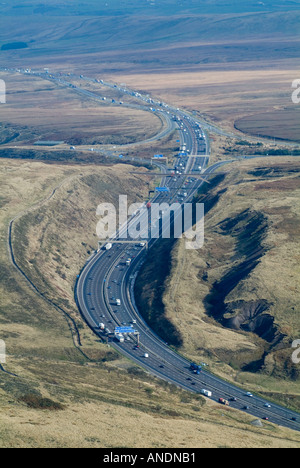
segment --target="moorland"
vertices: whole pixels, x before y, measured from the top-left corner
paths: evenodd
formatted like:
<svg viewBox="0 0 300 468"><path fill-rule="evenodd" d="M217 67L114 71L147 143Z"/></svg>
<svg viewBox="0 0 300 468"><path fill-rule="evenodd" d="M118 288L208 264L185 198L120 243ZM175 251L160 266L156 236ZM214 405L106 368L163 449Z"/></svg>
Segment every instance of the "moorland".
<svg viewBox="0 0 300 468"><path fill-rule="evenodd" d="M126 84L195 114L235 135L233 139L212 134L212 161L236 157L232 170L212 188L211 195L220 194L219 201L211 209L207 218L206 251L188 256L179 242L168 251L170 269L161 280L158 302L164 305L163 313L181 338L181 352L196 360L206 359L215 373L299 410L299 376L289 360L290 342L299 332L299 225L299 163L295 157L267 158L268 150L298 148L299 122L297 110L291 101L291 82L298 77L300 5L296 2L244 2L203 0L146 2L135 0L86 0L82 3L32 0L12 0L1 4L0 59L2 68L33 68L89 76ZM1 71L0 78L7 81L7 104L0 106L1 249L0 254L0 336L7 344L7 364L1 368L1 401L0 446L8 447L299 447L299 435L267 423L261 428L251 425L252 417L223 408L154 379L97 340L82 320L74 304L73 293L76 276L97 245L95 233L95 210L100 200L115 200L121 189L133 201L146 200L152 179L132 174L133 168L112 162L86 151L78 159L65 148L75 143L85 150L91 145L121 149L127 143L128 154L148 157L162 149L172 159L176 151L176 134L161 141L134 146L135 141L151 137L161 129L162 122L150 113L95 103L47 81ZM253 246L240 236L255 223L255 241L259 246L250 274L239 281L235 273ZM257 326L261 304L265 306L272 323L270 334ZM240 162L238 156L254 151L255 145L263 145L265 158ZM33 148L33 142L42 139L64 140L65 146L53 148ZM140 293L146 311L157 287L149 278L148 289ZM186 320L192 323L191 331L187 336L182 326ZM220 284L226 288L224 298L215 294ZM219 315L213 316L212 307L217 302ZM19 269L12 264L11 247ZM235 288L227 288L232 279ZM252 311L257 320L249 320ZM11 246L8 235L11 226ZM18 43L28 47L17 48Z"/></svg>

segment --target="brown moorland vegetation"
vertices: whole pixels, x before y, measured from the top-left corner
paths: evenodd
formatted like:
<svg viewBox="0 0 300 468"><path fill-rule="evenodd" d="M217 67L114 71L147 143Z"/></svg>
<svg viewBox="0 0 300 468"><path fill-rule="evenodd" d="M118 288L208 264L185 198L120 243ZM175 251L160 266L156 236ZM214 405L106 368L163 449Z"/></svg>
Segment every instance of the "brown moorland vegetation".
<svg viewBox="0 0 300 468"><path fill-rule="evenodd" d="M298 447L299 436L292 431L266 424L261 429L250 425L253 418L233 410L225 411L214 403L206 402L201 397L184 392L151 377L107 347L98 342L81 320L73 302L72 289L78 268L84 263L89 250L95 247L91 217L95 209L95 202L107 196L108 188L111 197L117 196L115 181L132 186L129 168L121 166L112 168L47 165L41 162L0 160L1 197L0 226L2 242L0 251L1 273L1 327L1 339L5 339L7 347L7 362L1 369L0 403L1 407L0 447L93 447L97 448L130 447L271 447ZM17 260L42 293L46 283L50 286L48 300L38 295L12 265L7 252L7 233L9 221L19 215L12 238ZM79 329L82 347L73 341L69 323L63 313L52 305L51 301L56 302L72 315ZM142 178L135 180L133 198L143 194ZM92 225L89 232L83 224L82 218ZM92 178L97 178L97 184L90 184ZM58 207L64 207L58 215Z"/></svg>
<svg viewBox="0 0 300 468"><path fill-rule="evenodd" d="M1 370L0 404L1 408L0 446L8 447L299 447L299 434L265 423L261 429L250 425L252 418L242 413L229 410L164 384L150 376L98 342L81 320L73 301L74 278L95 246L94 225L95 205L103 196L117 197L116 184L129 190L133 199L145 196L148 178L133 177L128 167L101 168L96 165L107 161L86 153L77 159L62 151L26 153L22 146L39 139L61 139L74 144L130 143L156 132L162 123L149 114L97 105L40 80L10 78L1 72L8 85L7 114L1 113L0 142L5 149L0 156L39 158L44 156L52 160L51 166L40 162L0 159L0 229L2 242L0 252L0 338L7 342L7 364ZM295 3L273 5L272 0L255 3L220 0L217 7L212 0L181 2L143 2L133 0L87 0L83 3L53 1L50 6L35 0L12 0L1 4L1 66L43 68L109 79L150 93L154 96L195 113L231 131L241 122L256 135L277 136L281 119L281 138L295 138L296 126L291 137L290 127L291 82L300 75L295 63L299 58L299 9ZM298 339L299 256L297 239L299 215L297 165L295 158L246 162L214 188L212 194L225 190L209 214L205 252L189 257L179 242L170 258L171 274L164 297L154 297L150 287L146 293L160 305L165 305L166 317L183 340L182 350L194 359L204 359L220 375L263 393L268 397L299 409L299 383L297 373L289 360L289 344L294 334ZM253 225L260 227L253 232L260 248L254 252L260 261L246 278L224 297L217 296L219 305L228 307L227 314L212 315L210 308L214 298L209 293L226 276L238 263L236 251L243 248L243 228ZM14 247L19 262L42 292L49 292L46 298L37 294L12 266L7 250L7 232L10 220L19 215L15 225ZM163 143L127 148L129 155L147 155L172 147L169 156L174 152L176 137L173 133ZM269 334L258 335L257 321L249 321L249 314L264 309L274 317ZM229 156L234 144L214 136L213 160ZM253 125L253 115L268 115L275 115L276 134L270 124L255 117L257 128ZM244 306L262 300L261 308ZM83 229L84 218L91 230ZM82 345L78 346L78 331Z"/></svg>
<svg viewBox="0 0 300 468"><path fill-rule="evenodd" d="M251 385L253 389L262 393L271 392L273 398L290 405L299 410L299 368L291 359L291 344L300 334L299 315L299 215L300 165L297 158L283 158L277 157L251 160L235 163L227 175L218 175L206 193L199 194L198 201L205 202L205 248L198 251L186 251L184 241L178 241L170 254L166 255L165 260L171 262L171 271L160 291L154 288L161 305L161 315L180 335L181 341L177 348L193 360L208 362L214 372L236 382ZM142 307L147 311L151 306L151 288L142 285L151 284L151 263L143 267L141 287ZM149 281L145 281L145 276L149 275Z"/></svg>

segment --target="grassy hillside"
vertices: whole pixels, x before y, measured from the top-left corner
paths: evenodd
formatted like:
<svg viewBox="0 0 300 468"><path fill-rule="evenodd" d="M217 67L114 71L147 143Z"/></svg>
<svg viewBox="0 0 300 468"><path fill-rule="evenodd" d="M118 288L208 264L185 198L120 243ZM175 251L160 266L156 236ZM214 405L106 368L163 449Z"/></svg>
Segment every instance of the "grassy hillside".
<svg viewBox="0 0 300 468"><path fill-rule="evenodd" d="M0 447L154 447L297 447L300 441L297 433L267 424L261 429L250 425L253 418L232 410L225 411L220 406L154 379L96 339L81 320L74 304L72 291L76 274L95 245L94 230L96 203L109 196L113 198L119 191L120 186L125 189L134 185L135 189L130 191L131 197L135 199L144 193L142 178L132 183L132 176L124 166L112 168L68 166L49 165L39 162L0 160L1 199L0 226L1 239L0 258L1 267L0 336L7 343L7 363L1 368L0 403L1 410ZM8 255L7 236L9 221L16 218L12 241L17 262L44 296L37 293L12 265ZM74 322L79 332L81 347L73 332ZM224 432L220 442L220 431Z"/></svg>
<svg viewBox="0 0 300 468"><path fill-rule="evenodd" d="M159 298L162 304L163 317L180 335L182 344L176 347L196 362L207 361L214 372L236 382L245 384L255 390L268 395L299 410L300 406L299 387L300 372L298 366L292 363L291 342L300 335L299 308L299 247L298 236L300 219L299 194L300 186L299 175L300 165L296 158L268 159L261 160L249 160L235 165L227 176L220 175L211 186L205 186L209 193L200 195L198 200L204 202L206 207L204 248L199 251L186 251L184 241L178 241L171 255L172 266L171 272L164 284L164 294ZM152 289L141 285L143 303L139 305L146 311L151 307ZM143 268L142 277L148 274L149 278L145 284L152 285L151 264ZM159 295L159 290L155 286L154 293ZM167 254L165 262L170 258Z"/></svg>
<svg viewBox="0 0 300 468"><path fill-rule="evenodd" d="M84 3L75 4L70 0L63 3L57 0L52 0L51 3L44 4L37 0L23 0L22 3L18 0L11 0L9 4L3 3L1 6L3 14L27 15L25 14L56 15L71 15L75 16L85 15L102 16L114 14L115 15L130 15L138 13L149 14L155 13L169 16L171 8L172 13L186 13L186 12L215 14L220 13L274 11L279 11L287 9L296 10L300 8L296 1L285 1L284 5L273 0L266 0L263 2L251 2L247 1L238 3L234 0L191 0L188 2L177 0L162 0L158 2L154 1L152 2L136 0L97 0L85 0Z"/></svg>
<svg viewBox="0 0 300 468"><path fill-rule="evenodd" d="M161 128L161 121L152 115L121 107L101 106L37 78L0 73L7 83L7 102L0 120L0 237L0 338L6 341L8 362L0 368L0 447L183 447L299 448L300 439L297 433L266 423L260 428L251 425L252 417L205 400L155 379L99 341L84 324L74 303L73 290L76 276L97 245L95 233L97 205L102 201L116 202L120 193L128 193L130 202L144 199L150 187L150 179L133 175L129 166L108 166L108 160L94 152L72 152L59 148L46 151L30 147L36 139L65 140L68 145L121 145L152 136ZM291 81L298 77L297 60L299 56L299 2L290 1L238 2L231 0L85 0L81 2L54 0L44 3L39 0L11 0L1 4L0 58L2 67L28 67L73 72L126 84L196 113L231 130L235 122L254 114L264 114L290 105ZM244 162L212 189L211 210L207 217L205 250L187 253L182 243L163 247L155 264L148 263L139 291L139 304L153 324L158 322L161 331L172 333L172 343L192 359L207 361L215 373L299 410L299 370L290 363L290 340L299 337L299 193L298 164L295 158ZM162 152L172 159L178 137L175 132L159 142L126 147L124 154L148 158L153 154ZM213 159L221 159L233 144L224 138L213 141ZM8 241L9 225L14 257L23 274L13 266ZM265 134L278 128L279 116L273 129L261 119ZM103 92L100 86L85 83L87 88ZM153 281L153 268L159 268L161 276ZM244 129L249 130L253 123L243 119ZM246 151L235 145L235 156ZM124 147L108 148L123 153ZM112 99L113 91L104 90Z"/></svg>
<svg viewBox="0 0 300 468"><path fill-rule="evenodd" d="M125 98L116 91L107 89L99 84L85 84L85 88L94 92L98 96L107 98L104 100L95 101L77 93L65 87L59 86L52 82L36 77L22 75L15 73L2 73L2 78L6 81L7 95L7 103L5 107L5 114L1 114L0 123L0 144L29 145L41 140L63 141L68 145L85 145L126 144L150 138L159 133L162 127L162 121L152 113L111 104L113 99L117 102L132 103L133 98ZM74 81L78 87L82 86L81 82Z"/></svg>
<svg viewBox="0 0 300 468"><path fill-rule="evenodd" d="M73 54L73 58L79 54L105 53L108 61L117 54L121 59L123 52L127 53L130 48L135 56L138 51L160 49L172 46L198 45L231 42L231 51L223 49L225 60L229 61L230 55L245 61L252 46L257 52L268 47L266 40L277 41L278 45L273 48L272 56L277 59L281 58L278 39L291 38L290 43L285 45L284 58L297 56L297 40L299 40L299 6L290 3L283 6L271 4L263 6L241 2L201 2L178 3L171 1L158 2L155 6L135 1L130 3L124 2L109 3L108 7L95 1L74 6L71 2L63 6L54 2L52 6L40 5L35 7L33 2L23 5L17 4L2 5L0 10L5 19L0 36L0 46L7 50L0 51L4 61L17 58L24 60L43 56L44 62L47 57ZM28 47L22 51L10 50L10 44L23 41ZM235 46L242 41L249 41L249 45L244 45L244 54L239 49L235 55ZM220 62L220 57L213 59ZM259 48L255 47L259 41Z"/></svg>
<svg viewBox="0 0 300 468"><path fill-rule="evenodd" d="M259 39L274 39L274 34L278 37L286 36L294 39L299 37L298 25L299 21L299 12L287 12L283 13L269 13L223 16L188 15L165 17L154 16L145 18L137 16L93 18L55 17L51 18L33 16L25 26L22 22L12 35L9 25L15 18L8 17L0 36L2 45L10 42L23 41L28 44L30 50L22 50L23 57L46 52L55 54L71 52L78 53L88 52L121 51L128 47L136 46L141 49L188 43L195 42L219 41ZM11 51L2 51L1 55L5 57ZM35 32L32 38L32 26ZM24 21L21 16L19 22ZM260 47L265 47L262 42Z"/></svg>
<svg viewBox="0 0 300 468"><path fill-rule="evenodd" d="M265 135L298 140L299 128L299 122L297 106L291 104L291 85L294 77L298 75L295 65L292 61L279 63L265 57L266 61L262 68L257 60L251 61L246 65L239 63L208 64L189 68L184 65L178 68L176 73L162 72L157 69L148 74L144 73L119 73L114 77L120 82L126 82L131 86L135 86L179 107L185 109L220 126L224 129L237 132L236 127L252 134L256 137ZM191 55L199 49L196 47L188 50ZM214 61L216 49L211 49L211 56ZM209 60L209 49L205 47L205 56ZM174 56L179 52L176 48L169 53ZM247 137L240 132L241 141ZM189 61L189 54L185 54L185 60ZM270 58L272 53L270 43ZM223 140L218 136L218 141ZM169 59L166 53L166 61Z"/></svg>
<svg viewBox="0 0 300 468"><path fill-rule="evenodd" d="M261 136L277 139L288 140L294 141L300 143L300 111L299 106L294 106L283 109L275 110L271 113L267 113L252 115L239 119L235 123L235 127L242 132L257 136L258 134Z"/></svg>

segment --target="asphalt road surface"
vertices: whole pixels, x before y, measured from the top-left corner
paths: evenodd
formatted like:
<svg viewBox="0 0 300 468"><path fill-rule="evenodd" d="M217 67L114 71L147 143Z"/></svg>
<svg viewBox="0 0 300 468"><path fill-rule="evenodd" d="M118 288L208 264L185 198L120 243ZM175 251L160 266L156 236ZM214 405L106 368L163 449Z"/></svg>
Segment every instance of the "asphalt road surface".
<svg viewBox="0 0 300 468"><path fill-rule="evenodd" d="M211 399L218 401L221 397L230 401L230 406L236 409L242 410L258 418L267 418L271 422L297 430L300 429L298 414L261 398L222 380L204 369L199 375L193 373L188 360L176 353L152 331L139 314L134 299L134 282L138 271L146 257L147 249L152 247L158 240L147 237L149 227L144 223L141 238L132 243L123 242L119 243L112 242L112 248L108 250L100 250L85 266L78 279L76 290L76 298L79 309L90 327L103 339L108 339L113 347L154 375L187 390L200 393L203 388L212 392ZM181 150L174 169L175 177L163 177L162 185L167 186L169 191L158 194L151 203L184 203L191 200L204 181L192 174L205 176L214 172L225 163L219 163L206 169L208 162L208 141L198 122L178 111L178 123L180 132ZM121 343L114 338L115 327L132 327L136 334L125 334L125 340ZM132 219L137 224L144 219L147 208L144 204ZM106 326L103 331L98 326L102 323ZM126 265L127 259L131 259L130 266ZM119 298L120 305L116 305Z"/></svg>
<svg viewBox="0 0 300 468"><path fill-rule="evenodd" d="M203 368L199 375L191 371L191 363L185 358L176 353L150 329L140 315L135 304L134 293L134 283L139 270L146 257L147 251L157 242L157 238L149 238L150 223L145 223L144 219L149 210L144 204L130 220L133 225L141 227L142 238L129 243L123 239L127 226L123 226L111 241L113 246L110 250L101 249L90 258L77 279L75 298L80 311L90 328L103 340L108 340L112 346L125 356L156 376L189 391L199 393L204 388L212 393L211 399L218 402L220 397L230 401L230 407L244 411L258 418L267 418L270 422L300 431L300 415L285 408L267 401L219 378ZM151 99L147 96L111 83L101 81L102 85L115 88L121 93L133 95L141 101L141 105L135 107L150 112L158 112L166 122L166 127L154 139L161 138L174 129L175 124L179 128L181 150L179 154L171 178L163 174L161 185L167 187L168 191L156 194L151 203L183 204L191 201L201 185L205 182L197 177L201 174L203 178L217 171L225 162L218 163L208 168L210 150L209 141L201 122L187 113L161 102ZM69 87L91 99L99 99L100 96L83 89L73 89L67 78L61 74L56 74L50 78L64 86ZM124 343L115 339L115 327L126 326L135 332L124 335ZM18 70L22 73L37 75L49 79L45 73ZM161 165L162 172L167 173L169 169ZM81 76L82 81L91 79ZM127 259L131 260L130 265L126 264ZM8 72L17 70L4 69ZM99 326L104 323L104 330Z"/></svg>

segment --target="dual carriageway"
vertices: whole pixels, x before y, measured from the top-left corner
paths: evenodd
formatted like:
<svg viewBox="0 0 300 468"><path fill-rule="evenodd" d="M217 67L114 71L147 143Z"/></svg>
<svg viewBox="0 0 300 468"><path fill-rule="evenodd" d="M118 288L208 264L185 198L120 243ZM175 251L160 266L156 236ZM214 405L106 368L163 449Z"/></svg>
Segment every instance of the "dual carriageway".
<svg viewBox="0 0 300 468"><path fill-rule="evenodd" d="M200 393L204 388L212 393L211 399L218 402L221 397L231 401L231 407L244 411L258 418L268 418L271 422L300 431L299 414L265 400L219 378L205 369L198 375L191 372L191 362L174 351L150 329L139 313L135 304L134 291L134 283L139 270L146 259L147 250L152 248L158 239L141 239L132 243L119 241L117 232L115 239L110 239L113 248L106 250L100 250L88 261L77 279L75 296L78 307L85 320L94 333L102 339L110 338L110 344L122 354L155 376L194 393ZM182 151L178 155L175 167L170 171L167 167L162 165L162 185L168 187L169 191L156 194L151 203L185 203L192 200L207 176L215 172L223 163L219 163L208 167L210 150L208 138L200 122L185 112L162 103L151 101L151 105L160 106L157 110L149 107L149 97L138 94L138 98L142 101L140 108L152 112L159 112L167 123L167 129L163 130L157 139L161 138L178 126ZM131 335L121 343L113 339L113 334L109 335L98 326L103 322L106 329L113 331L116 327L132 325L139 337L139 345L135 335ZM59 84L70 87L70 83L59 74L50 78ZM102 81L102 85L115 88L124 94L133 92ZM100 99L98 95L86 90L86 97ZM131 258L130 267L126 266L126 258ZM120 298L121 306L116 306L116 298ZM145 205L135 217L148 208ZM82 87L75 92L85 93ZM43 72L39 76L49 79ZM168 177L174 171L174 177ZM81 76L84 81L89 79Z"/></svg>

